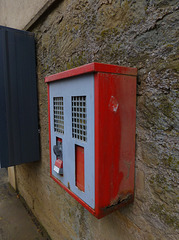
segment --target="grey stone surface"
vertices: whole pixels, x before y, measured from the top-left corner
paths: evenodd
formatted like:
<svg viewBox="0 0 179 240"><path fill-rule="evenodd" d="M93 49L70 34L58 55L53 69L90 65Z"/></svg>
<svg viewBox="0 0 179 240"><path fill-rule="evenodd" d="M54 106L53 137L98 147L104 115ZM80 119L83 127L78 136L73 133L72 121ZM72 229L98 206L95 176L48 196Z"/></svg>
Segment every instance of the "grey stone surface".
<svg viewBox="0 0 179 240"><path fill-rule="evenodd" d="M179 172L178 132L179 128L178 122L179 116L178 108L179 50L179 8L177 0L141 0L137 1L131 0L67 0L60 2L37 22L30 30L35 33L37 45L37 60L39 103L39 114L41 133L41 151L42 161L38 163L28 164L17 167L17 184L20 192L34 213L54 240L92 240L136 240L140 239L153 240L179 240L179 202L177 196L179 192L178 186ZM134 203L100 220L96 219L61 188L50 178L49 159L48 113L47 86L44 82L45 76L85 64L94 61L134 67L138 67L137 98L136 151L136 162L135 199Z"/></svg>
<svg viewBox="0 0 179 240"><path fill-rule="evenodd" d="M0 169L0 240L46 240L47 238L41 236L41 235L38 231L38 230L32 221L26 210L22 204L19 198L17 198L17 195L12 188L8 185L7 170L5 169Z"/></svg>

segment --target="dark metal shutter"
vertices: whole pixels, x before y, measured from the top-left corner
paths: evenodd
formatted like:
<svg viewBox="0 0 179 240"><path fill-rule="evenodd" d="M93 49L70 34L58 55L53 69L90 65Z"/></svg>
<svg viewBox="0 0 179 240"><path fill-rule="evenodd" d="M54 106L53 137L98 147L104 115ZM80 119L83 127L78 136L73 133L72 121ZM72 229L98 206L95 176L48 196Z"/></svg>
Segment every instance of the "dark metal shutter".
<svg viewBox="0 0 179 240"><path fill-rule="evenodd" d="M40 160L39 145L38 122L37 91L36 78L35 44L34 34L27 32L0 26L0 167L7 167Z"/></svg>

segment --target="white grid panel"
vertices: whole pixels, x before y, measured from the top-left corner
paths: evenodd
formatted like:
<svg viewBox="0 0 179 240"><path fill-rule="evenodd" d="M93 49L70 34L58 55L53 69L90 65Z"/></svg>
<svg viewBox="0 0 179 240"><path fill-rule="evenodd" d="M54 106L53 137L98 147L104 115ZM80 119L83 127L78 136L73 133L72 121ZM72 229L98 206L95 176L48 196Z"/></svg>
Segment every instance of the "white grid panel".
<svg viewBox="0 0 179 240"><path fill-rule="evenodd" d="M86 142L87 140L87 116L86 111L86 96L72 96L72 137Z"/></svg>
<svg viewBox="0 0 179 240"><path fill-rule="evenodd" d="M64 112L63 101L63 97L54 97L53 100L53 105L54 121L54 131L57 132L64 134Z"/></svg>

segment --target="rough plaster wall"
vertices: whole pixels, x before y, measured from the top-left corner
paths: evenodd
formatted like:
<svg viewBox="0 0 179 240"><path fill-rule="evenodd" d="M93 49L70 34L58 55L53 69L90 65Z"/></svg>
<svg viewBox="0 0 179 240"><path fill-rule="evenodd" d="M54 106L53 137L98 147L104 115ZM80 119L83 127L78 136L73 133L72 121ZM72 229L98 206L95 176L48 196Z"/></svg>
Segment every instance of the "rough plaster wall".
<svg viewBox="0 0 179 240"><path fill-rule="evenodd" d="M177 0L142 0L138 1L126 0L122 1L114 0L63 0L47 15L42 18L31 30L36 33L37 47L37 52L39 103L39 110L41 133L41 147L42 161L38 163L28 164L17 167L17 179L19 191L40 221L49 233L53 240L83 240L129 240L145 239L150 240L174 240L179 239L179 204L177 196L178 192L177 184L179 171L177 134L178 128L177 124L178 112L177 106L178 102L178 53L178 14ZM136 153L136 186L134 203L100 220L96 219L61 188L49 177L49 153L48 132L47 87L43 80L45 76L88 63L93 61L102 62L134 67L138 67L137 102Z"/></svg>
<svg viewBox="0 0 179 240"><path fill-rule="evenodd" d="M23 29L29 22L37 13L44 5L44 4L48 2L48 0L38 0L34 1L24 0L0 0L0 25L2 25L19 29Z"/></svg>

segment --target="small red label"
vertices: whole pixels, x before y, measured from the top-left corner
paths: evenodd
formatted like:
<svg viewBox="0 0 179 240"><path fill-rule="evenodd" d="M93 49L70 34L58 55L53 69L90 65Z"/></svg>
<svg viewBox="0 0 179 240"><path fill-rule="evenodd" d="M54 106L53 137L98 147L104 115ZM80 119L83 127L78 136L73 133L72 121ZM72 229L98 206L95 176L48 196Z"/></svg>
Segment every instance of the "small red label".
<svg viewBox="0 0 179 240"><path fill-rule="evenodd" d="M55 166L61 169L62 167L63 169L63 161L59 159L58 158L55 162Z"/></svg>

